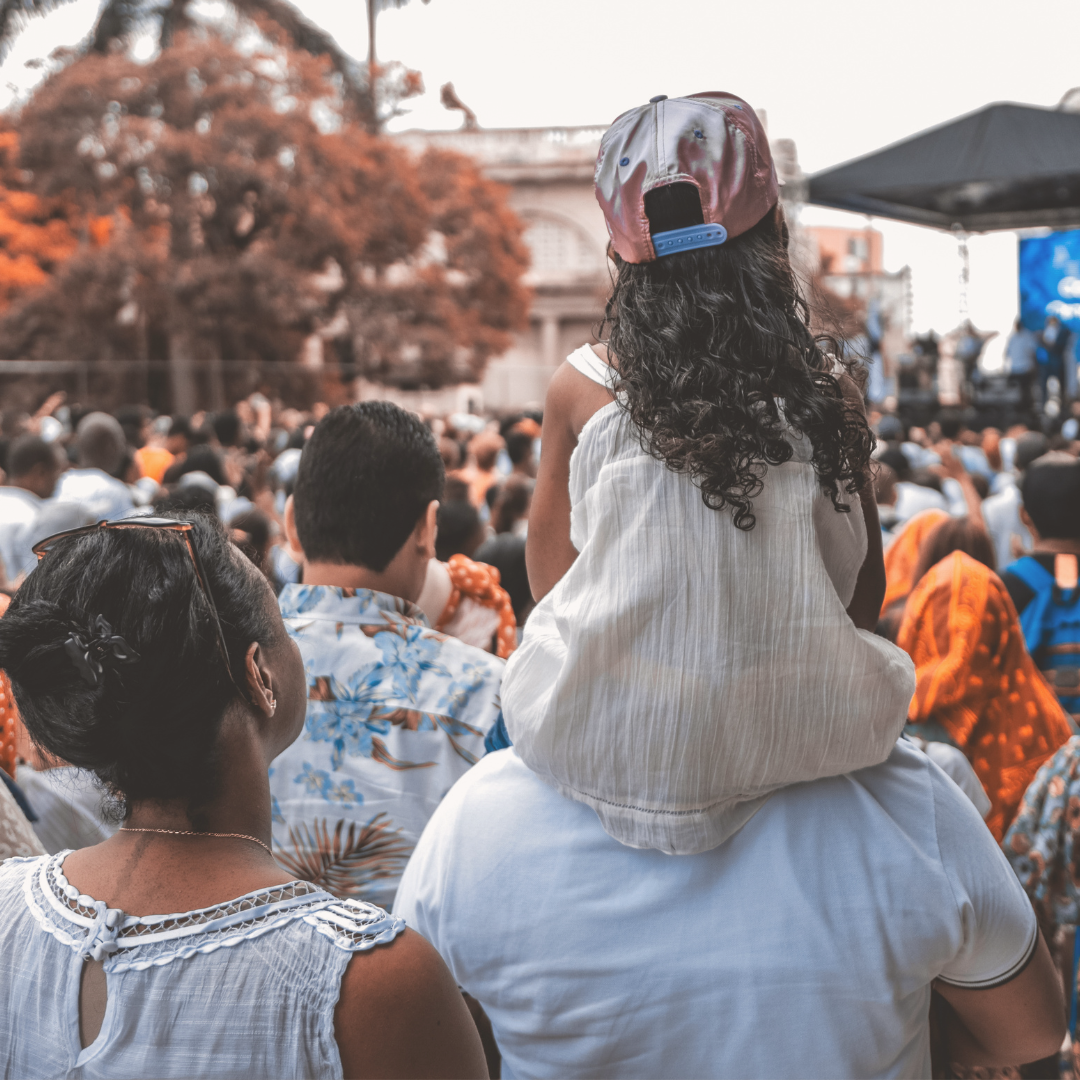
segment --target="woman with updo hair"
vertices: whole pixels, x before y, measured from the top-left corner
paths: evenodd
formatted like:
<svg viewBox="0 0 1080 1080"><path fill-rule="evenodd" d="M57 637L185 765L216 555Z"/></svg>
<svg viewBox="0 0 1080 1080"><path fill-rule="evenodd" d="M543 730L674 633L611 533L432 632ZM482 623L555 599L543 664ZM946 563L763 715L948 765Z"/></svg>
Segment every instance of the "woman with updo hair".
<svg viewBox="0 0 1080 1080"><path fill-rule="evenodd" d="M0 1076L205 1077L486 1076L480 1040L452 977L430 945L385 911L357 900L342 900L283 872L272 857L269 763L298 736L304 721L305 679L299 652L286 633L269 584L214 523L195 519L129 519L71 531L36 545L40 561L0 621L0 667L8 674L26 729L42 752L95 773L122 826L114 836L97 846L35 858L10 859L0 867Z"/></svg>

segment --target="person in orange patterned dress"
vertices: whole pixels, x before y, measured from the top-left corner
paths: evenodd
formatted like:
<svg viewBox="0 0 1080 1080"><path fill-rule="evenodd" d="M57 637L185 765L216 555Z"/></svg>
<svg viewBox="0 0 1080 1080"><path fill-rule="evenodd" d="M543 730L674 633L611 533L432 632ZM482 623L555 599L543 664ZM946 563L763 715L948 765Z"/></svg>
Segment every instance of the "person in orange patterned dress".
<svg viewBox="0 0 1080 1080"><path fill-rule="evenodd" d="M0 672L0 767L14 780L15 773L18 713L11 690L10 683L5 673ZM10 603L10 596L0 593L0 615L3 615Z"/></svg>
<svg viewBox="0 0 1080 1080"><path fill-rule="evenodd" d="M882 606L882 616L896 602L907 598L916 583L913 576L919 561L920 552L923 541L936 527L949 519L949 514L943 510L929 509L914 516L906 524L884 554L886 577L886 591Z"/></svg>
<svg viewBox="0 0 1080 1080"><path fill-rule="evenodd" d="M944 736L968 756L991 802L987 824L996 839L1001 840L1039 766L1070 738L1071 730L1063 711L1028 654L1013 603L999 577L985 565L957 550L927 572L909 597L897 644L911 655L916 667L916 691L909 708L909 722L929 738Z"/></svg>

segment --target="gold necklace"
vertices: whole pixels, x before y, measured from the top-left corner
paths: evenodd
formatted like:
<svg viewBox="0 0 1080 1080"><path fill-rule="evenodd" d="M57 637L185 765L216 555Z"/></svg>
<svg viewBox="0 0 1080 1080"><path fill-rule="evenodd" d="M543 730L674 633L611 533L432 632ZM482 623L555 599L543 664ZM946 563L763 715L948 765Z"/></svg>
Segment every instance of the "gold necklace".
<svg viewBox="0 0 1080 1080"><path fill-rule="evenodd" d="M203 837L207 836L221 838L238 838L247 840L257 844L273 857L272 851L267 845L257 838L246 834L233 833L203 832L164 829L142 828L122 826L120 831Z"/></svg>

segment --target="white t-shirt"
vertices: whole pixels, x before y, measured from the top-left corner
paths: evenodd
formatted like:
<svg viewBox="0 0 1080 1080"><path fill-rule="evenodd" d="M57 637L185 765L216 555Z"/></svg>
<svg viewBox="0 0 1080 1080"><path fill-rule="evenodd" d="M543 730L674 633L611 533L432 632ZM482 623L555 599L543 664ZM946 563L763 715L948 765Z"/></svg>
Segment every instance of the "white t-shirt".
<svg viewBox="0 0 1080 1080"><path fill-rule="evenodd" d="M12 582L21 574L34 568L28 558L37 561L29 552L29 544L26 539L43 506L42 500L32 492L12 486L0 487L0 554L8 580Z"/></svg>
<svg viewBox="0 0 1080 1080"><path fill-rule="evenodd" d="M96 468L69 470L61 475L54 496L54 501L79 503L98 519L117 519L128 515L134 507L131 491L125 483Z"/></svg>
<svg viewBox="0 0 1080 1080"><path fill-rule="evenodd" d="M507 1077L909 1077L930 1075L928 1016L931 981L937 977L968 987L994 986L1018 973L1033 952L1038 932L1030 904L998 846L966 796L922 753L901 739L886 763L845 776L817 780L778 791L736 835L716 849L682 857L622 846L604 832L591 808L561 796L528 771L512 749L490 754L454 785L429 822L402 879L394 910L436 947L465 991L479 1000L492 1022Z"/></svg>
<svg viewBox="0 0 1080 1080"><path fill-rule="evenodd" d="M1015 558L1012 549L1012 537L1018 537L1025 552L1032 548L1032 537L1019 516L1022 499L1019 487L1010 477L1010 483L997 494L992 495L983 501L982 510L985 523L993 543L998 570L1005 569Z"/></svg>
<svg viewBox="0 0 1080 1080"><path fill-rule="evenodd" d="M945 496L936 490L906 481L896 483L896 502L894 508L899 522L905 522L924 510L931 509L949 510L949 503Z"/></svg>

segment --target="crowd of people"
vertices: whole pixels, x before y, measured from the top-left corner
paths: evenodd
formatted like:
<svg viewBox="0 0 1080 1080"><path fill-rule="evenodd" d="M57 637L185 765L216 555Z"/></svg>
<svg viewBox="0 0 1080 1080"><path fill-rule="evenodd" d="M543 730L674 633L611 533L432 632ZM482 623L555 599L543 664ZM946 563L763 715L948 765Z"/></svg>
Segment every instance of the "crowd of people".
<svg viewBox="0 0 1080 1080"><path fill-rule="evenodd" d="M1020 425L1000 432L969 412L942 411L924 428L866 410L856 365L812 335L791 265L767 138L749 104L729 94L704 94L631 109L605 135L596 176L617 270L602 342L578 348L554 374L543 414L419 416L383 400L298 411L256 395L212 416L157 416L142 406L91 412L50 398L35 415L5 413L0 426L0 603L0 1076L582 1076L1075 1076L1080 878L1080 440Z"/></svg>

